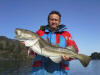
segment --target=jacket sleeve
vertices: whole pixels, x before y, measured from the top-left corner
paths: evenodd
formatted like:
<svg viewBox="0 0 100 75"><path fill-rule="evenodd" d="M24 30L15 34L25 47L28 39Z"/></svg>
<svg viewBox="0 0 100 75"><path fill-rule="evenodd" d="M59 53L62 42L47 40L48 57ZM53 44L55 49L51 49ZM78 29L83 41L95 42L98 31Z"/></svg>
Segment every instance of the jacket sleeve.
<svg viewBox="0 0 100 75"><path fill-rule="evenodd" d="M43 30L39 30L36 32L39 36L43 36L45 32Z"/></svg>
<svg viewBox="0 0 100 75"><path fill-rule="evenodd" d="M78 54L78 48L74 40L73 41L71 34L68 39L68 46L73 46L77 49L76 50Z"/></svg>
<svg viewBox="0 0 100 75"><path fill-rule="evenodd" d="M78 54L78 48L75 42L72 38L71 34L67 31L63 31L65 32L62 34L64 36L67 43L67 46L73 46L77 49L76 50Z"/></svg>
<svg viewBox="0 0 100 75"><path fill-rule="evenodd" d="M68 47L73 46L76 48L77 55L78 54L78 50L79 51L77 46L75 42L72 38L71 34L67 31L64 31L64 34L61 34L64 36L67 43L67 47L70 46ZM73 60L73 58L70 58L69 61Z"/></svg>

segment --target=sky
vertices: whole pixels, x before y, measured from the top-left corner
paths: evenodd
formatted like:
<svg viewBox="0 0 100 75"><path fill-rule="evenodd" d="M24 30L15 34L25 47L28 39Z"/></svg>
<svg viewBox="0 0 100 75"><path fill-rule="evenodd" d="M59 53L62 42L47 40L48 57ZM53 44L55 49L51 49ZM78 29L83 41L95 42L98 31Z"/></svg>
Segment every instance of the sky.
<svg viewBox="0 0 100 75"><path fill-rule="evenodd" d="M65 24L68 29L66 30L69 31L71 34L77 45L79 49L79 53L81 53L89 55L94 52L100 52L100 0L0 0L0 36L5 36L9 38L14 39L15 34L14 31L17 28L21 28L30 30L34 32L35 32L39 29L41 25L47 25L48 23L47 18L49 13L53 10L59 11L61 14L62 15L61 20L61 24Z"/></svg>

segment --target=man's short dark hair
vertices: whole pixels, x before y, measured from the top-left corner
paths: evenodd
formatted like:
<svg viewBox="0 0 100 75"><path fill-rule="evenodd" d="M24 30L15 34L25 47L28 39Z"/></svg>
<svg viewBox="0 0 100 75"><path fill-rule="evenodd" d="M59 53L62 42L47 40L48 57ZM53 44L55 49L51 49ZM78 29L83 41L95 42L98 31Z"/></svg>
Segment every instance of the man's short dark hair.
<svg viewBox="0 0 100 75"><path fill-rule="evenodd" d="M57 11L51 11L48 16L48 20L49 22L49 18L51 14L57 14L60 18L61 21L61 14Z"/></svg>

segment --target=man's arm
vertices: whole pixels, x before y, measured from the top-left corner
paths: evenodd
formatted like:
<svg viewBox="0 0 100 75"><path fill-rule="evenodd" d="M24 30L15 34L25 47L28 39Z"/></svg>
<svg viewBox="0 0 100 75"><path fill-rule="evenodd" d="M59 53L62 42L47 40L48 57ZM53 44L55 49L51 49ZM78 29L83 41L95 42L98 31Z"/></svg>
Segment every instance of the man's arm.
<svg viewBox="0 0 100 75"><path fill-rule="evenodd" d="M71 34L69 32L65 31L64 32L62 35L64 36L65 40L66 40L67 46L68 47L74 46L76 49L77 55L78 53L78 48L75 42L72 38ZM73 58L69 58L68 56L63 56L61 57L65 60L69 60L67 61L73 60Z"/></svg>

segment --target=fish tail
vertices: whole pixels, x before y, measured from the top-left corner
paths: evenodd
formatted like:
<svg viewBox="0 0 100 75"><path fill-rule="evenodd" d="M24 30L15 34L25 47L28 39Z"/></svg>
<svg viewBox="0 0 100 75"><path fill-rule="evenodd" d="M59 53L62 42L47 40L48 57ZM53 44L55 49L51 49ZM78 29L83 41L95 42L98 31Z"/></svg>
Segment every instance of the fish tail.
<svg viewBox="0 0 100 75"><path fill-rule="evenodd" d="M91 61L91 57L83 54L78 54L77 58L78 58L81 63L84 67L87 67L90 61Z"/></svg>

